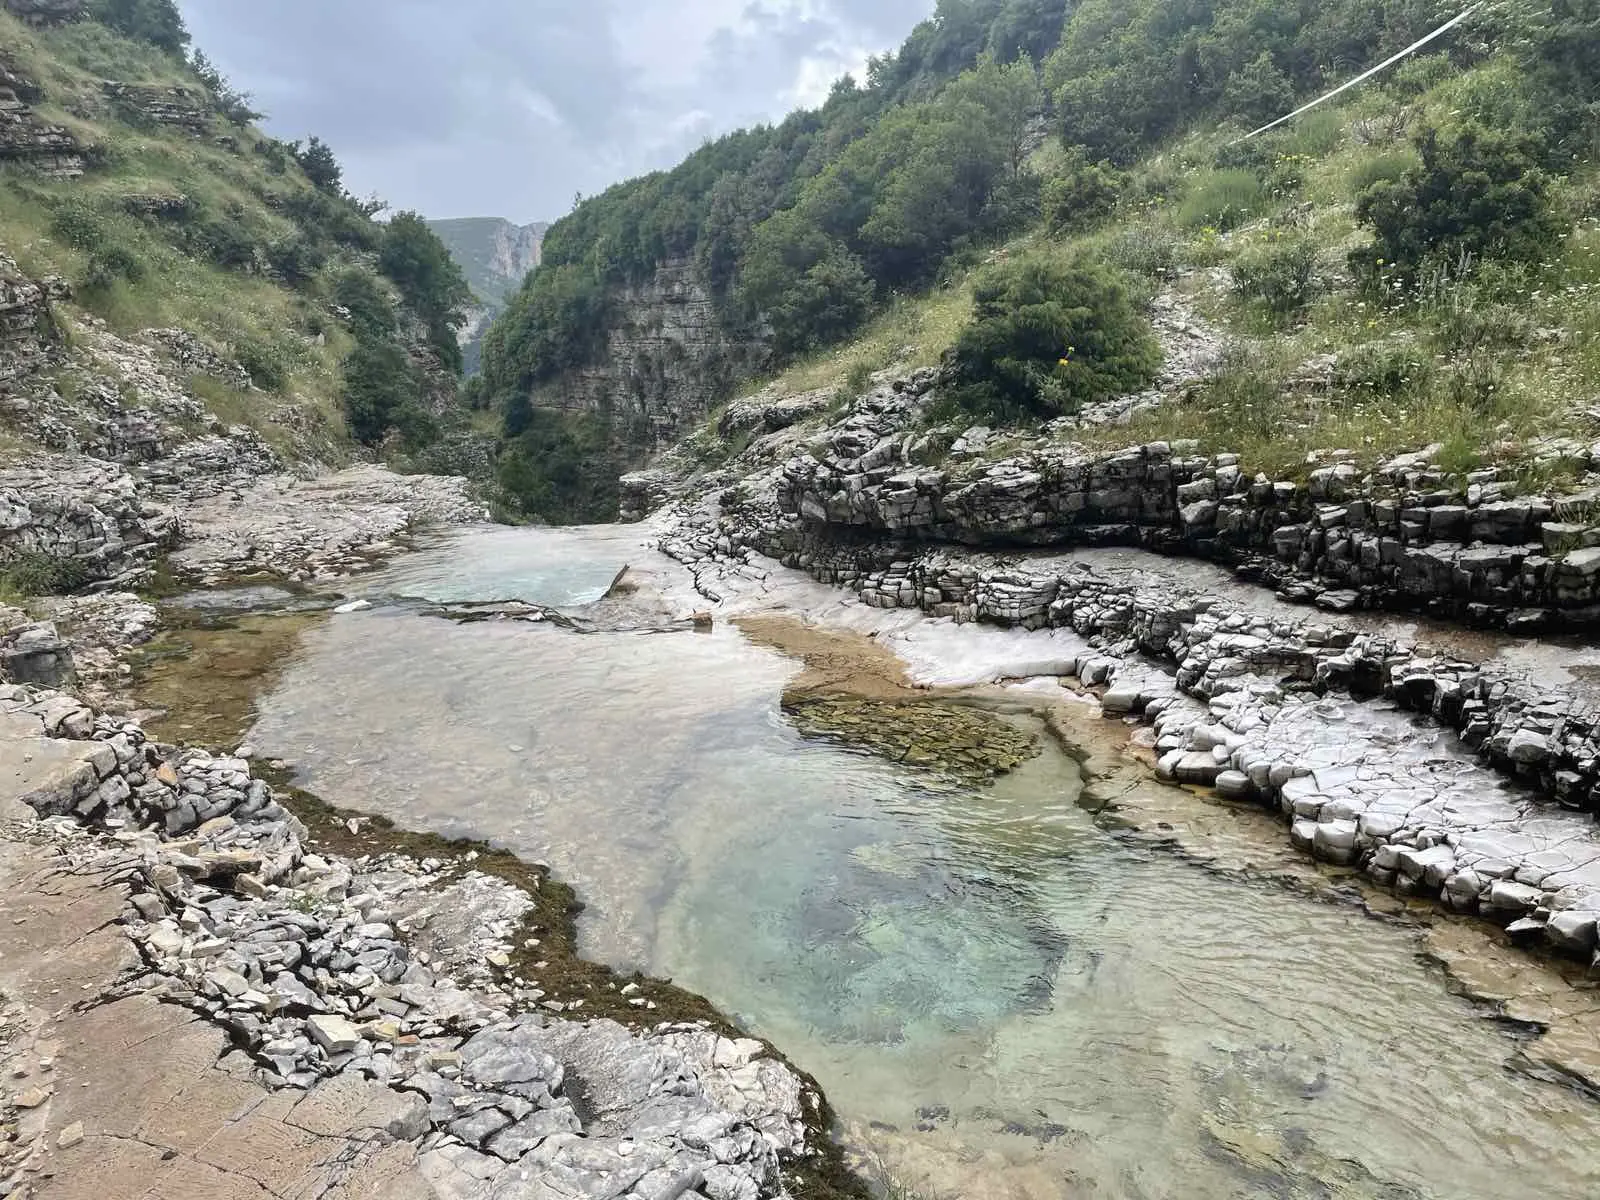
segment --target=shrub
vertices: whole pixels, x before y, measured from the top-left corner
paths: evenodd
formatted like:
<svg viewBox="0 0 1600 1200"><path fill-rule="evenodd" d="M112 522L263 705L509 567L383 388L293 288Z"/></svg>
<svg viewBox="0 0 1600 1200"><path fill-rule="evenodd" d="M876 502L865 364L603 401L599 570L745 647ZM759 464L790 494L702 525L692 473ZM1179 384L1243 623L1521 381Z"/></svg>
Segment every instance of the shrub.
<svg viewBox="0 0 1600 1200"><path fill-rule="evenodd" d="M1290 241L1274 242L1252 248L1244 253L1233 266L1233 286L1236 294L1245 301L1260 304L1275 320L1289 318L1302 311L1318 295L1320 284L1317 273L1318 257L1316 246L1309 239L1297 239Z"/></svg>
<svg viewBox="0 0 1600 1200"><path fill-rule="evenodd" d="M1292 82L1276 65L1270 52L1263 49L1254 60L1231 75L1225 84L1222 101L1225 112L1242 116L1252 126L1262 125L1292 110L1294 106L1294 90Z"/></svg>
<svg viewBox="0 0 1600 1200"><path fill-rule="evenodd" d="M379 268L398 288L408 307L426 325L431 345L449 370L459 374L462 367L461 349L455 331L465 320L465 312L473 297L460 268L436 234L416 212L400 212L386 224L379 252Z"/></svg>
<svg viewBox="0 0 1600 1200"><path fill-rule="evenodd" d="M1043 211L1052 231L1058 232L1092 223L1110 213L1116 205L1124 183L1119 174L1104 164L1091 163L1081 150L1073 150L1061 173L1050 178L1044 184L1042 202Z"/></svg>
<svg viewBox="0 0 1600 1200"><path fill-rule="evenodd" d="M1358 346L1340 355L1335 364L1333 379L1335 386L1347 392L1386 397L1424 391L1432 379L1433 365L1429 356L1411 342L1380 342Z"/></svg>
<svg viewBox="0 0 1600 1200"><path fill-rule="evenodd" d="M336 195L340 194L342 186L342 169L333 150L318 137L312 136L306 146L302 148L299 143L291 143L291 151L309 181L320 191Z"/></svg>
<svg viewBox="0 0 1600 1200"><path fill-rule="evenodd" d="M1358 198L1378 183L1396 183L1421 163L1418 155L1409 149L1369 153L1363 156L1353 164L1346 177L1347 192L1353 198Z"/></svg>
<svg viewBox="0 0 1600 1200"><path fill-rule="evenodd" d="M1110 264L1126 271L1155 279L1167 278L1175 271L1178 259L1176 238L1169 230L1151 223L1141 223L1118 230L1103 247L1102 254Z"/></svg>
<svg viewBox="0 0 1600 1200"><path fill-rule="evenodd" d="M107 292L120 281L136 282L142 279L145 273L144 263L128 247L118 244L110 244L99 247L92 252L82 282L82 291L90 294Z"/></svg>
<svg viewBox="0 0 1600 1200"><path fill-rule="evenodd" d="M170 54L182 57L191 38L174 0L93 0L87 15L129 38L150 43Z"/></svg>
<svg viewBox="0 0 1600 1200"><path fill-rule="evenodd" d="M343 386L340 393L341 406L351 436L366 445L375 446L385 438L391 429L399 430L408 443L417 444L427 439L432 423L423 406L421 386L410 361L401 349L392 343L361 340L345 362Z"/></svg>
<svg viewBox="0 0 1600 1200"><path fill-rule="evenodd" d="M331 291L332 302L348 312L350 325L359 338L376 341L389 337L398 326L391 301L379 281L368 271L358 268L351 268L342 272L335 278Z"/></svg>
<svg viewBox="0 0 1600 1200"><path fill-rule="evenodd" d="M1397 180L1376 182L1357 198L1356 216L1376 232L1376 251L1356 251L1364 259L1381 258L1409 276L1429 257L1494 256L1539 261L1553 250L1562 230L1551 201L1549 181L1537 165L1543 149L1532 136L1504 134L1469 125L1446 133L1430 128L1418 142L1421 160Z"/></svg>
<svg viewBox="0 0 1600 1200"><path fill-rule="evenodd" d="M1261 209L1267 200L1267 192L1262 180L1253 172L1241 169L1227 169L1210 172L1195 182L1179 206L1177 216L1180 225L1193 229L1209 227L1225 232L1242 224Z"/></svg>
<svg viewBox="0 0 1600 1200"><path fill-rule="evenodd" d="M952 400L967 413L997 419L1072 413L1085 404L1142 388L1152 380L1161 362L1160 349L1117 274L1104 264L1082 261L1063 264L1035 262L1005 265L989 272L975 287L973 317L951 353Z"/></svg>
<svg viewBox="0 0 1600 1200"><path fill-rule="evenodd" d="M104 219L86 202L73 198L58 205L51 214L50 225L51 234L57 241L80 251L92 252L103 246L110 238Z"/></svg>
<svg viewBox="0 0 1600 1200"><path fill-rule="evenodd" d="M37 551L26 551L0 564L0 593L24 598L66 593L87 585L90 578L87 568L78 560Z"/></svg>
<svg viewBox="0 0 1600 1200"><path fill-rule="evenodd" d="M619 476L625 468L614 452L611 426L603 417L589 412L568 413L530 408L523 431L504 451L497 466L497 482L522 515L557 523L610 521L616 518L620 496Z"/></svg>
<svg viewBox="0 0 1600 1200"><path fill-rule="evenodd" d="M290 373L287 357L280 348L267 341L248 336L235 339L233 346L233 358L244 369L256 387L269 391L282 391L288 386Z"/></svg>

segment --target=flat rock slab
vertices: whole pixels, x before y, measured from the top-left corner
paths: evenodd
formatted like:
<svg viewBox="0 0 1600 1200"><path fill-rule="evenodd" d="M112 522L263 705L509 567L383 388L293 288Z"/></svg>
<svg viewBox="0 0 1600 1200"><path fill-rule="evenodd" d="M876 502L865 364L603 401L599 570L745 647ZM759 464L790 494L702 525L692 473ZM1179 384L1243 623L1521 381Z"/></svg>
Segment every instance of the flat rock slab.
<svg viewBox="0 0 1600 1200"><path fill-rule="evenodd" d="M32 820L35 811L21 797L36 797L40 810L68 812L76 801L93 790L100 779L92 761L97 751L103 755L104 747L92 743L46 738L39 717L25 712L0 712L0 820Z"/></svg>
<svg viewBox="0 0 1600 1200"><path fill-rule="evenodd" d="M386 1132L405 1110L406 1098L378 1083L340 1075L307 1091L269 1091L256 1083L220 1028L146 994L79 1009L63 1004L92 999L138 961L117 922L127 903L126 888L107 885L101 872L76 875L47 846L16 840L16 826L0 843L0 994L23 1003L52 1040L51 1068L41 1073L36 1056L0 1062L8 1074L26 1066L34 1075L17 1081L49 1094L47 1101L29 1112L48 1148L48 1168L34 1184L34 1200L257 1200L277 1196L326 1196L349 1200L437 1200L438 1194L419 1174L416 1147ZM6 1045L1 1060L21 1049Z"/></svg>

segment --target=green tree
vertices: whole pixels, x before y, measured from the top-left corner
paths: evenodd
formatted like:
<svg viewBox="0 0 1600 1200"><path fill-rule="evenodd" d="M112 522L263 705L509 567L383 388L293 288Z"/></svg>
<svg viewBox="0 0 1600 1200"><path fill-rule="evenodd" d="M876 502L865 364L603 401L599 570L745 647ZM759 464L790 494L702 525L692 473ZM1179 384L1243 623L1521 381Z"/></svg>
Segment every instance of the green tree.
<svg viewBox="0 0 1600 1200"><path fill-rule="evenodd" d="M1379 180L1357 199L1356 213L1377 235L1373 251L1356 251L1355 260L1364 265L1381 261L1411 273L1429 256L1488 256L1537 261L1552 252L1562 229L1551 197L1549 180L1537 166L1545 150L1533 135L1500 133L1469 124L1452 130L1427 129L1417 142L1422 160L1396 180Z"/></svg>
<svg viewBox="0 0 1600 1200"><path fill-rule="evenodd" d="M147 42L174 56L183 57L191 37L174 0L93 0L87 12L90 17L130 38Z"/></svg>
<svg viewBox="0 0 1600 1200"><path fill-rule="evenodd" d="M841 338L857 327L870 309L874 288L859 260L841 243L806 221L797 210L790 210L763 224L757 231L741 277L741 300L771 325L775 353L784 358Z"/></svg>
<svg viewBox="0 0 1600 1200"><path fill-rule="evenodd" d="M342 193L342 169L333 150L318 137L312 136L304 149L297 143L293 143L291 148L302 170L313 185L320 191L336 196Z"/></svg>
<svg viewBox="0 0 1600 1200"><path fill-rule="evenodd" d="M1065 264L1036 261L995 267L981 279L974 293L974 313L951 354L952 399L965 413L1002 420L1069 414L1086 404L1137 390L1151 383L1162 361L1159 346L1116 272L1101 264L1081 260Z"/></svg>
<svg viewBox="0 0 1600 1200"><path fill-rule="evenodd" d="M1262 125L1292 110L1295 95L1293 84L1277 66L1270 52L1263 50L1255 59L1229 77L1223 92L1223 107L1228 114L1242 116L1252 126Z"/></svg>
<svg viewBox="0 0 1600 1200"><path fill-rule="evenodd" d="M414 212L400 212L385 227L378 258L380 270L396 284L406 304L428 328L430 343L448 368L458 374L463 366L456 331L464 322L473 297L461 269L426 221Z"/></svg>
<svg viewBox="0 0 1600 1200"><path fill-rule="evenodd" d="M331 289L331 302L348 311L351 328L361 340L378 341L390 338L398 326L391 301L379 280L367 270L352 267L340 273L333 281Z"/></svg>

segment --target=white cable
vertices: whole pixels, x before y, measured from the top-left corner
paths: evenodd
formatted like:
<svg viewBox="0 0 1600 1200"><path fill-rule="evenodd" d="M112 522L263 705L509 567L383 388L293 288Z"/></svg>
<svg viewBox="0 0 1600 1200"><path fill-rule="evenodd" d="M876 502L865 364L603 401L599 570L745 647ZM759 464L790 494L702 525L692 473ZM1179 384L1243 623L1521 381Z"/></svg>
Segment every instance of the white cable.
<svg viewBox="0 0 1600 1200"><path fill-rule="evenodd" d="M1305 105L1229 143L1234 145L1272 129L1302 114L1364 81L1423 47L1463 21L1480 7L1482 3L1474 3L1458 15L1413 44L1374 67Z"/></svg>

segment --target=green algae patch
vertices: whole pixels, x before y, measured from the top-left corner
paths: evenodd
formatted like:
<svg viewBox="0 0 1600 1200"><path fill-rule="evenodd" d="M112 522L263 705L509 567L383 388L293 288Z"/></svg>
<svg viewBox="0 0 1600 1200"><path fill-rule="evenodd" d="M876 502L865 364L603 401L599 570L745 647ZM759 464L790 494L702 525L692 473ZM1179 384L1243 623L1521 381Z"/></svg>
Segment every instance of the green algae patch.
<svg viewBox="0 0 1600 1200"><path fill-rule="evenodd" d="M252 615L201 616L186 609L163 612L165 631L129 657L133 670L132 693L139 707L155 712L143 722L153 737L182 744L230 749L238 744L254 721L256 697L271 685L305 633L323 620L322 614Z"/></svg>
<svg viewBox="0 0 1600 1200"><path fill-rule="evenodd" d="M978 787L1014 770L1041 753L1035 735L990 712L951 702L930 700L890 701L847 696L792 692L785 695L781 708L800 734L868 752L945 784Z"/></svg>

